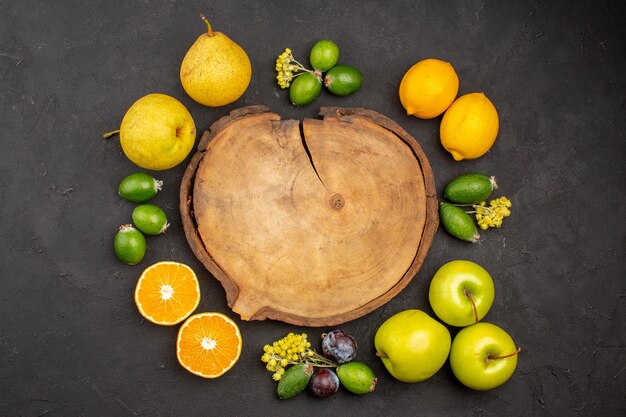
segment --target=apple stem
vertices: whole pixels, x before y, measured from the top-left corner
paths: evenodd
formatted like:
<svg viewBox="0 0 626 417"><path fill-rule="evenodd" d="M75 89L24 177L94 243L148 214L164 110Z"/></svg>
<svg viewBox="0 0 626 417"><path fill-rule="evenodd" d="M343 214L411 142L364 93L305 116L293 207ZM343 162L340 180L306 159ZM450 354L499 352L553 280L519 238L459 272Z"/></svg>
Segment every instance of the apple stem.
<svg viewBox="0 0 626 417"><path fill-rule="evenodd" d="M106 139L111 138L109 137L113 136L121 131L119 130L113 130L115 131L108 132L104 134L103 133L103 138Z"/></svg>
<svg viewBox="0 0 626 417"><path fill-rule="evenodd" d="M208 36L214 36L214 32L213 31L210 23L206 17L202 14L200 14L201 19L204 21L208 28Z"/></svg>
<svg viewBox="0 0 626 417"><path fill-rule="evenodd" d="M475 321L475 323L478 323L479 321L477 307L472 295L471 294L469 291L465 290L464 291L465 296L469 299L472 305L474 313Z"/></svg>
<svg viewBox="0 0 626 417"><path fill-rule="evenodd" d="M521 350L521 349L519 346L514 352L504 355L489 355L487 358L487 360L491 360L502 359L514 356L519 354Z"/></svg>

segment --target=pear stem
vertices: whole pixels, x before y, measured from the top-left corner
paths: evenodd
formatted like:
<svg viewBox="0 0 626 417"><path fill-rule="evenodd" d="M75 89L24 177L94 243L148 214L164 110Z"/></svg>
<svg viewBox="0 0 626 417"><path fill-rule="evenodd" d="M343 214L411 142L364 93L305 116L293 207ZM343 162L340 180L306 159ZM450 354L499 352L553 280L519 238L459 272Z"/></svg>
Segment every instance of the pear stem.
<svg viewBox="0 0 626 417"><path fill-rule="evenodd" d="M489 355L487 358L487 360L491 360L502 359L514 356L519 354L521 350L521 349L519 346L514 352L504 355Z"/></svg>
<svg viewBox="0 0 626 417"><path fill-rule="evenodd" d="M206 17L202 14L200 14L201 19L204 21L208 28L208 36L214 36L214 32L213 31L210 23Z"/></svg>
<svg viewBox="0 0 626 417"><path fill-rule="evenodd" d="M119 130L113 130L115 131L108 132L104 134L103 133L103 138L106 139L110 138L110 137L115 135L119 133L121 131Z"/></svg>
<svg viewBox="0 0 626 417"><path fill-rule="evenodd" d="M474 315L475 319L475 323L477 323L479 322L478 313L475 301L474 301L473 297L469 291L465 290L464 291L465 296L469 299L473 307Z"/></svg>

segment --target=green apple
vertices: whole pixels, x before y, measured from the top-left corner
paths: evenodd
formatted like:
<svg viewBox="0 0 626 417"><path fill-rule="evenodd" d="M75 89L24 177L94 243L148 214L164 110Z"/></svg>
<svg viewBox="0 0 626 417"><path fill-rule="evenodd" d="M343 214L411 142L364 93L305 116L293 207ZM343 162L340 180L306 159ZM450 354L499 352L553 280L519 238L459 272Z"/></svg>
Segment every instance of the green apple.
<svg viewBox="0 0 626 417"><path fill-rule="evenodd" d="M392 376L403 382L419 382L427 379L434 375L444 364L450 351L451 339L450 333L446 327L422 311L413 309L400 312L386 320L379 328L375 336L375 348L384 365Z"/></svg>
<svg viewBox="0 0 626 417"><path fill-rule="evenodd" d="M494 299L494 285L490 274L481 266L473 262L465 260L454 260L443 265L435 274L431 282L429 292L429 300L432 308L438 318L448 325L462 327L478 322L485 316L491 307Z"/></svg>
<svg viewBox="0 0 626 417"><path fill-rule="evenodd" d="M490 390L503 384L511 377L517 367L517 357L520 350L509 335L499 327L493 324L481 322L474 324L463 329L457 334L452 344L450 355L450 364L453 372L459 381L468 387L477 390Z"/></svg>

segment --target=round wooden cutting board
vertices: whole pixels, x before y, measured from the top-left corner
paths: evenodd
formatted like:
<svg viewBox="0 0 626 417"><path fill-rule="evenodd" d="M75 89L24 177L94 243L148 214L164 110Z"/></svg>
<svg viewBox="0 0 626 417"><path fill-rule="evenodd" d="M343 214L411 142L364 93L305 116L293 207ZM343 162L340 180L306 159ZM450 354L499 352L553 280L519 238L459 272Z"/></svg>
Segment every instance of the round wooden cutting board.
<svg viewBox="0 0 626 417"><path fill-rule="evenodd" d="M198 150L185 171L180 190L180 206L185 233L194 253L225 289L229 306L245 320L273 319L304 326L331 326L357 318L384 304L400 292L416 274L428 251L438 226L437 201L433 176L428 160L417 142L397 124L379 113L365 109L321 108L322 119L284 120L264 106L252 106L236 110L214 123L201 139Z"/></svg>

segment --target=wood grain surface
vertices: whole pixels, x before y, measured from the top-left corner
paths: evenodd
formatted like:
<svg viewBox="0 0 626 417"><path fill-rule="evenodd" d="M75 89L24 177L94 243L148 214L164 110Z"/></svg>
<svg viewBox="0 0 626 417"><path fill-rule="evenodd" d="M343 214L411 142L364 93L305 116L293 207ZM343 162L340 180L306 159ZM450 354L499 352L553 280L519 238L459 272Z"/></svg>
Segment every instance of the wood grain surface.
<svg viewBox="0 0 626 417"><path fill-rule="evenodd" d="M362 109L323 108L324 119L284 120L261 105L237 110L216 122L204 136L181 184L181 211L187 237L194 252L207 268L224 286L230 307L245 320L275 319L306 326L334 325L359 317L391 299L412 279L424 258L437 227L437 211L433 177L427 160L416 141L389 119L375 112Z"/></svg>

